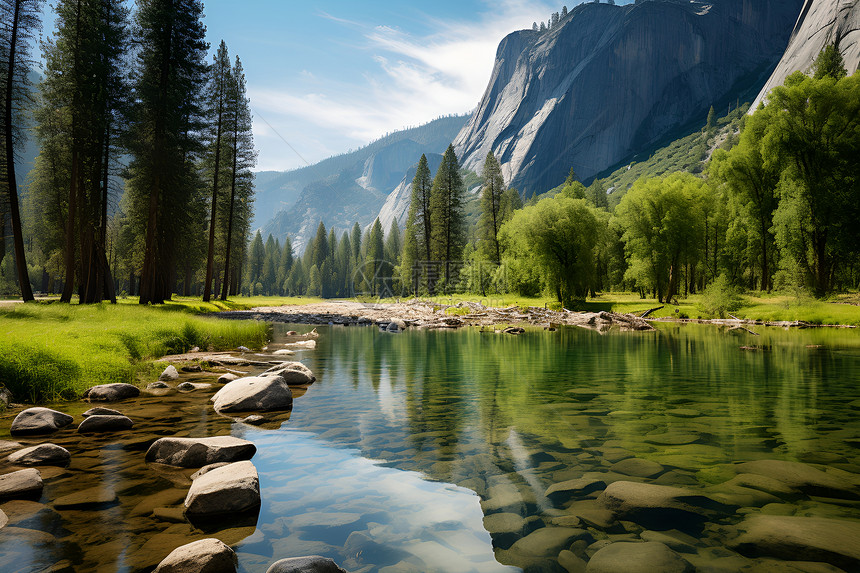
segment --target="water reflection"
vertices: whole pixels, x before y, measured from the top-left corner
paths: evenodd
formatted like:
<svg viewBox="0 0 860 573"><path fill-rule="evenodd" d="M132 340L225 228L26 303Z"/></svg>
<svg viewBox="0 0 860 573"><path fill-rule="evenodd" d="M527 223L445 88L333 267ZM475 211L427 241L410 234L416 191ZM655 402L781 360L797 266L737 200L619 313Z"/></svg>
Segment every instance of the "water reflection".
<svg viewBox="0 0 860 573"><path fill-rule="evenodd" d="M588 559L585 539L600 542L639 534L616 523L602 524L592 489L572 501L546 498L548 487L570 479L633 480L711 490L734 475L732 463L772 457L818 464L833 475L860 483L858 410L860 335L853 331L763 331L761 338L699 326L670 326L653 333L598 333L576 329L508 336L475 331L410 331L394 335L363 327L324 327L316 349L295 356L314 370L318 381L303 394L297 391L292 415L275 416L260 429L215 414L208 400L213 390L146 398L117 405L137 423L133 435L79 437L72 427L49 438L73 452L69 469L44 469L45 491L40 501L0 503L12 521L0 531L0 571L35 571L65 560L77 571L149 571L174 547L211 535L237 548L244 573L263 573L276 558L313 554L330 555L350 571L503 571L518 567L557 572L560 547L578 559ZM241 436L256 443L263 502L259 516L206 533L187 524L180 511L192 470L173 470L144 464L144 451L157 436ZM860 520L858 505L806 498L776 509L783 512ZM116 492L119 503L97 508L54 509L56 498L94 486ZM684 558L708 561L723 544L722 530L739 522L740 514L685 541L694 553ZM524 550L521 538L552 529L581 528L580 539L559 544L545 535ZM61 405L79 418L87 404ZM289 328L276 324L276 338ZM631 459L641 475L630 475Z"/></svg>
<svg viewBox="0 0 860 573"><path fill-rule="evenodd" d="M332 557L351 570L371 565L375 568L395 566L395 570L462 572L482 572L514 570L497 564L492 551L489 534L483 528L479 498L470 490L449 484L426 481L419 473L391 469L361 455L358 450L331 447L309 433L296 431L272 433L254 431L246 434L260 448L254 460L259 470L264 500L259 529L264 534L244 540L237 548L241 563L255 561L253 555L270 556L272 560L314 553Z"/></svg>

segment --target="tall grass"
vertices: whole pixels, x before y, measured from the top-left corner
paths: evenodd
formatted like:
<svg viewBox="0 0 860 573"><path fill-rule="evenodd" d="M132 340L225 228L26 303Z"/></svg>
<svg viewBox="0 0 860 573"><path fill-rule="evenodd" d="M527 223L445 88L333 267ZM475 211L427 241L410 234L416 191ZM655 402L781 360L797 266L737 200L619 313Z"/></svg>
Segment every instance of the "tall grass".
<svg viewBox="0 0 860 573"><path fill-rule="evenodd" d="M34 403L75 398L92 385L115 382L134 383L159 371L154 361L165 355L184 352L196 346L204 350L223 350L235 348L240 345L259 348L267 342L268 328L264 323L249 321L229 321L165 311L163 307L142 307L135 305L112 305L16 304L0 307L0 382L10 390L16 400Z"/></svg>

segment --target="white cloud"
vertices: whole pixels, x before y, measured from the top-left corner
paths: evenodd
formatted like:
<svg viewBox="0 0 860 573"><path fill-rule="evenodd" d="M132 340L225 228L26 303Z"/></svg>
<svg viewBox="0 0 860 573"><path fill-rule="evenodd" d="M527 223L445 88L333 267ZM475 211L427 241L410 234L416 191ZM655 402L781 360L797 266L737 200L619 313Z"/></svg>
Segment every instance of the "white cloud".
<svg viewBox="0 0 860 573"><path fill-rule="evenodd" d="M385 22L370 25L321 15L337 24L360 32L363 42L359 49L367 55L362 82L348 83L330 76L327 70L314 70L313 74L303 73L304 81L297 85L275 86L250 91L253 106L264 115L287 140L293 137L303 140L309 130L319 130L317 136L329 142L327 147L341 146L321 156L302 151L308 161L316 161L334 152L340 153L395 130L424 123L441 115L466 112L477 105L490 77L497 47L503 37L513 31L530 27L533 21L547 18L558 6L541 1L503 0L485 3L486 9L468 21L442 21L428 16L424 18L433 32L421 36L408 33ZM265 130L256 133L261 150L260 169L276 168L276 164L300 165L294 156L270 157L265 149L273 136ZM278 126L293 126L293 135L282 132L290 130ZM305 91L299 87L307 84L314 89Z"/></svg>

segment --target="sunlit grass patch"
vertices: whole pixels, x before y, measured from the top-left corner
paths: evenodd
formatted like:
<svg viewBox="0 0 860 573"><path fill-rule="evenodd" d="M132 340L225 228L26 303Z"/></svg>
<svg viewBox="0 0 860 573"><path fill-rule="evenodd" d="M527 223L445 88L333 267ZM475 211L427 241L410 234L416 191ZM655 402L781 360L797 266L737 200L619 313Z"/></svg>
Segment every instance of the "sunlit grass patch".
<svg viewBox="0 0 860 573"><path fill-rule="evenodd" d="M53 303L49 304L17 304L0 307L0 381L12 391L15 400L33 402L75 398L91 385L116 382L135 383L159 370L153 363L163 355L184 352L196 346L204 350L225 350L243 346L261 348L268 339L268 327L263 323L251 321L229 321L183 313L170 312L162 307L150 307L126 304L72 305Z"/></svg>

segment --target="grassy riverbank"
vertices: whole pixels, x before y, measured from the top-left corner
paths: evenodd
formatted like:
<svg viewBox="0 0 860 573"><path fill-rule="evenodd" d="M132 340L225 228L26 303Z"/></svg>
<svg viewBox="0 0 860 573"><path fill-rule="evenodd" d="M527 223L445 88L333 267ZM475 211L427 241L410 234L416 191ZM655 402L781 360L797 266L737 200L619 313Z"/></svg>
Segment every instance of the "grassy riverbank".
<svg viewBox="0 0 860 573"><path fill-rule="evenodd" d="M266 324L249 321L225 321L196 314L222 309L219 303L204 306L200 301L180 301L163 306L143 307L133 304L79 306L54 303L0 305L0 381L11 391L15 401L34 403L75 398L91 385L115 382L135 383L154 380L162 368L154 363L163 355L186 351L195 346L212 350L232 349L240 345L258 348L266 344L268 332ZM245 308L244 304L229 303L232 308Z"/></svg>

